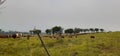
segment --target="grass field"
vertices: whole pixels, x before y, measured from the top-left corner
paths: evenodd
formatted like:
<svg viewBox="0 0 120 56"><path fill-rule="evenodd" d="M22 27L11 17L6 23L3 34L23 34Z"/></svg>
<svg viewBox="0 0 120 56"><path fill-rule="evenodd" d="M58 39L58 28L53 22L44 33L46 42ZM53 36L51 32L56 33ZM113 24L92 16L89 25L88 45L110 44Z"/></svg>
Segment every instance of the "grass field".
<svg viewBox="0 0 120 56"><path fill-rule="evenodd" d="M56 40L58 39L52 38L43 38L44 41L49 51L51 56L120 56L120 32L112 32L108 33L99 33L93 34L81 35L77 37L79 38L70 38L66 37L62 39ZM25 38L19 39L5 38L4 39L0 38L0 56L47 56L47 55L44 49L41 44L39 39L37 37L34 37L30 38L30 40L28 40ZM90 36L93 35L97 38L94 39L91 39Z"/></svg>

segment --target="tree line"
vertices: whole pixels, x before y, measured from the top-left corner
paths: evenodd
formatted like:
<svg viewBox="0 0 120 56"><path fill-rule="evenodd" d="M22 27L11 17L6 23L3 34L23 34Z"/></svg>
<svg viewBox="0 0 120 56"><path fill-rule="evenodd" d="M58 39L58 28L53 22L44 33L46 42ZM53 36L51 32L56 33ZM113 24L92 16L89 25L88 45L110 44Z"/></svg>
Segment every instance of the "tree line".
<svg viewBox="0 0 120 56"><path fill-rule="evenodd" d="M60 34L60 35L64 33L67 34L77 34L77 33L81 34L84 33L82 34L87 33L95 33L104 32L104 29L100 28L91 28L87 29L77 28L71 28L65 29L60 26L55 26L50 29L46 29L45 32L45 33L49 35L54 34L52 35L56 34ZM10 31L6 32L1 29L0 28L0 33L4 33L9 34L14 33L18 33L20 31ZM39 29L32 29L34 30L29 30L30 35L31 34L35 34L37 30L37 33L41 33L41 30ZM23 33L27 33L28 35L28 32L21 32Z"/></svg>
<svg viewBox="0 0 120 56"><path fill-rule="evenodd" d="M0 30L0 34L13 34L18 33L29 34L29 32L23 32L10 30L9 31L5 31L1 29Z"/></svg>
<svg viewBox="0 0 120 56"><path fill-rule="evenodd" d="M64 33L69 34L83 33L95 33L104 32L104 29L100 28L91 28L87 29L77 28L70 28L63 30L65 29L60 26L55 26L50 29L47 29L45 30L46 34L50 34L48 35L53 34L53 35L56 34L60 34L60 35ZM41 30L39 29L34 29L29 31L31 34L36 32L34 31L38 31L37 32L41 33Z"/></svg>

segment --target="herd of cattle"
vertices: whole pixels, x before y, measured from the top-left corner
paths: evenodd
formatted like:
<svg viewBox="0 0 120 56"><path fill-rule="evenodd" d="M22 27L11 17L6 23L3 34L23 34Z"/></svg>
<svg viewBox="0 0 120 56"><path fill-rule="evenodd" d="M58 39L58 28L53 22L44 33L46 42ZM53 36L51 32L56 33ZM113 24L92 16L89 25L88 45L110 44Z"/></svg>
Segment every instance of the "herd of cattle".
<svg viewBox="0 0 120 56"><path fill-rule="evenodd" d="M13 34L0 34L0 38L13 38L16 39L14 38L26 37L28 38L32 35L27 34L17 33Z"/></svg>
<svg viewBox="0 0 120 56"><path fill-rule="evenodd" d="M71 35L54 35L50 36L52 35L46 35L42 37L54 38L58 38L56 39L68 37L69 38L78 38L78 36L82 35L86 35L84 34L74 34L76 35L73 34ZM93 39L96 37L92 35L91 34L90 38Z"/></svg>
<svg viewBox="0 0 120 56"><path fill-rule="evenodd" d="M16 38L27 37L28 40L31 36L30 34L24 34L20 33L16 33L14 34L0 34L0 38L14 38L15 39ZM71 38L75 37L76 39L79 34L76 35L58 35L50 36L46 35L48 36L42 36L44 37L55 38L60 39L58 38L63 38L67 37ZM94 36L90 36L91 39L94 39L96 37ZM80 33L80 35L81 35L81 34ZM83 34L82 33L82 35L83 35Z"/></svg>

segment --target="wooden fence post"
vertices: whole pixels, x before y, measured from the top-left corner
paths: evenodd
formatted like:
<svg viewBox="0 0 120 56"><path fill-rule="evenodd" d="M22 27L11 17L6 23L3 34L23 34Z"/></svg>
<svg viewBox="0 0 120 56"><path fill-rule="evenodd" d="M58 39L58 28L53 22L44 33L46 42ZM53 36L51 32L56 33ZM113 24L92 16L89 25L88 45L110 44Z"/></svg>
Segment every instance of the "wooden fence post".
<svg viewBox="0 0 120 56"><path fill-rule="evenodd" d="M42 39L40 35L39 34L38 32L37 34L38 36L41 42L41 43L45 50L48 56L50 56L50 55Z"/></svg>

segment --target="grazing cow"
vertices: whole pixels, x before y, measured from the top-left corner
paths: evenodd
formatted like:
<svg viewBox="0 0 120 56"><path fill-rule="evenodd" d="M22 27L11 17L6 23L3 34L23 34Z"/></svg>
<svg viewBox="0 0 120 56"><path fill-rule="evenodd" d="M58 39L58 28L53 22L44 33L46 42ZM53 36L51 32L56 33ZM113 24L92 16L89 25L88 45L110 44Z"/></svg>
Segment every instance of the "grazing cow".
<svg viewBox="0 0 120 56"><path fill-rule="evenodd" d="M61 38L64 38L64 36L61 36Z"/></svg>
<svg viewBox="0 0 120 56"><path fill-rule="evenodd" d="M72 35L67 35L70 37L68 38L73 38L75 36L71 34Z"/></svg>
<svg viewBox="0 0 120 56"><path fill-rule="evenodd" d="M27 40L29 40L31 36L29 35L27 35Z"/></svg>
<svg viewBox="0 0 120 56"><path fill-rule="evenodd" d="M52 38L52 36L49 36L49 38Z"/></svg>
<svg viewBox="0 0 120 56"><path fill-rule="evenodd" d="M7 34L0 34L0 38L8 38L10 36Z"/></svg>
<svg viewBox="0 0 120 56"><path fill-rule="evenodd" d="M94 39L96 37L94 36L90 36L91 39Z"/></svg>
<svg viewBox="0 0 120 56"><path fill-rule="evenodd" d="M12 34L11 37L15 39L15 38L19 38L23 36L22 35L21 33L14 33L16 34Z"/></svg>
<svg viewBox="0 0 120 56"><path fill-rule="evenodd" d="M47 35L46 35L42 37L46 37L53 38L51 36Z"/></svg>
<svg viewBox="0 0 120 56"><path fill-rule="evenodd" d="M27 37L28 41L30 39L31 35L27 34L24 34L21 36L26 37Z"/></svg>
<svg viewBox="0 0 120 56"><path fill-rule="evenodd" d="M64 38L64 36L62 35L57 35L57 38Z"/></svg>
<svg viewBox="0 0 120 56"><path fill-rule="evenodd" d="M13 39L17 38L17 34L12 34L12 38L15 38Z"/></svg>
<svg viewBox="0 0 120 56"><path fill-rule="evenodd" d="M52 36L44 36L42 37L47 37L52 38Z"/></svg>
<svg viewBox="0 0 120 56"><path fill-rule="evenodd" d="M56 38L56 36L53 36L53 38Z"/></svg>

